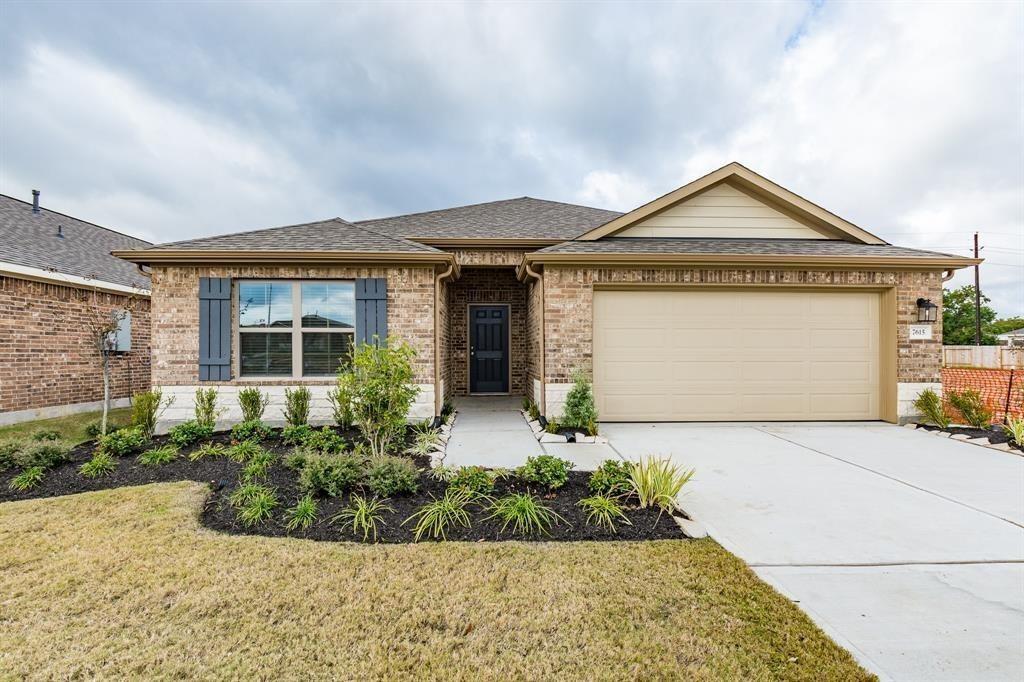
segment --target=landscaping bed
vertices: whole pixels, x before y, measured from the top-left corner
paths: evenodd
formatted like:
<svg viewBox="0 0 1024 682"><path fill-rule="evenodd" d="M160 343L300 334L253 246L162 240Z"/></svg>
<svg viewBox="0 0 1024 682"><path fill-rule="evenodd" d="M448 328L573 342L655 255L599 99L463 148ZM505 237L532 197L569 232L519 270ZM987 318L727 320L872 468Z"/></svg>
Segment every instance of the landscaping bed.
<svg viewBox="0 0 1024 682"><path fill-rule="evenodd" d="M979 428L971 426L950 426L943 428L930 424L917 423L917 428L932 432L944 432L953 435L961 435L966 436L970 439L987 438L991 445L1006 444L1013 450L1024 453L1024 447L1016 443L1001 425L993 425L987 428Z"/></svg>

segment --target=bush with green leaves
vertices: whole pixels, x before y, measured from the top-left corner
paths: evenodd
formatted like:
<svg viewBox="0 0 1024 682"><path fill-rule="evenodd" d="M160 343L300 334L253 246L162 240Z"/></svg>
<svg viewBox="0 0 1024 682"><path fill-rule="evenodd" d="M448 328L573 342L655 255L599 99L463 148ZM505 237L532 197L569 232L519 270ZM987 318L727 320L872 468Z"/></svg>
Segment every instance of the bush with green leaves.
<svg viewBox="0 0 1024 682"><path fill-rule="evenodd" d="M98 449L113 455L122 456L130 453L134 450L144 447L148 443L149 439L139 427L127 427L110 432L99 439Z"/></svg>
<svg viewBox="0 0 1024 682"><path fill-rule="evenodd" d="M19 455L25 444L19 440L12 439L0 442L0 472L16 466L19 459Z"/></svg>
<svg viewBox="0 0 1024 682"><path fill-rule="evenodd" d="M442 419L447 421L450 416L455 412L455 407L450 397L445 397L442 404L442 408L441 415Z"/></svg>
<svg viewBox="0 0 1024 682"><path fill-rule="evenodd" d="M117 464L113 457L107 453L100 451L96 451L90 460L81 465L80 472L83 477L90 478L95 478L113 473L117 469Z"/></svg>
<svg viewBox="0 0 1024 682"><path fill-rule="evenodd" d="M671 510L675 507L676 499L683 487L694 477L694 469L686 470L666 458L658 458L649 456L630 464L630 482L632 490L638 499L640 508L657 506L662 512Z"/></svg>
<svg viewBox="0 0 1024 682"><path fill-rule="evenodd" d="M244 465L240 473L240 478L242 481L249 482L257 480L265 480L269 474L270 468L277 459L276 455L268 451L264 450L249 458Z"/></svg>
<svg viewBox="0 0 1024 682"><path fill-rule="evenodd" d="M268 520L279 504L276 492L274 489L262 484L252 483L246 483L238 487L229 497L229 501L236 510L236 518L243 526L252 527Z"/></svg>
<svg viewBox="0 0 1024 682"><path fill-rule="evenodd" d="M328 392L328 399L332 407L333 418L338 426L344 428L350 428L354 423L353 404L353 385L354 375L345 368L338 372L335 388Z"/></svg>
<svg viewBox="0 0 1024 682"><path fill-rule="evenodd" d="M347 444L344 438L327 426L325 426L318 430L315 430L308 435L304 443L307 448L319 452L327 454L338 454L344 452Z"/></svg>
<svg viewBox="0 0 1024 682"><path fill-rule="evenodd" d="M293 389L285 388L285 406L284 415L286 423L293 426L307 424L309 415L311 397L311 393L308 388L303 386Z"/></svg>
<svg viewBox="0 0 1024 682"><path fill-rule="evenodd" d="M632 525L618 501L606 495L597 495L581 499L577 504L587 513L586 520L588 524L606 528L612 533L616 532L616 522Z"/></svg>
<svg viewBox="0 0 1024 682"><path fill-rule="evenodd" d="M346 455L311 454L307 457L299 475L299 487L305 492L330 497L337 497L363 481L365 464L362 459Z"/></svg>
<svg viewBox="0 0 1024 682"><path fill-rule="evenodd" d="M419 471L413 462L407 459L391 456L379 457L371 460L366 469L366 486L376 495L384 498L415 493L419 487Z"/></svg>
<svg viewBox="0 0 1024 682"><path fill-rule="evenodd" d="M993 412L987 405L979 392L972 389L966 389L961 391L950 390L947 395L948 402L962 415L966 423L976 428L987 429L991 424Z"/></svg>
<svg viewBox="0 0 1024 682"><path fill-rule="evenodd" d="M384 525L383 517L385 512L394 513L395 510L383 501L376 498L367 499L360 495L354 493L350 499L350 503L331 519L331 523L340 523L340 530L351 529L354 535L362 535L362 541L367 541L371 536L375 543L378 536L378 525Z"/></svg>
<svg viewBox="0 0 1024 682"><path fill-rule="evenodd" d="M617 496L627 494L631 491L629 466L625 461L610 459L604 461L591 475L588 481L588 486L591 492L600 495L606 495Z"/></svg>
<svg viewBox="0 0 1024 682"><path fill-rule="evenodd" d="M549 455L540 455L533 457L528 457L526 463L517 470L517 475L525 482L542 486L550 490L554 490L563 486L568 481L568 473L575 466L571 462Z"/></svg>
<svg viewBox="0 0 1024 682"><path fill-rule="evenodd" d="M136 394L131 399L131 426L141 429L147 439L152 437L159 417L174 401L175 397L171 396L165 401L160 388L150 390Z"/></svg>
<svg viewBox="0 0 1024 682"><path fill-rule="evenodd" d="M195 421L201 425L208 426L211 432L215 429L217 417L223 412L217 408L218 392L216 388L203 389L201 388L196 390L194 398L194 407Z"/></svg>
<svg viewBox="0 0 1024 682"><path fill-rule="evenodd" d="M463 466L456 470L449 480L449 486L466 490L475 496L484 497L491 495L494 490L496 477L482 466Z"/></svg>
<svg viewBox="0 0 1024 682"><path fill-rule="evenodd" d="M33 441L39 442L44 441L56 441L61 439L62 435L59 431L53 430L45 430L39 430L34 432L31 437Z"/></svg>
<svg viewBox="0 0 1024 682"><path fill-rule="evenodd" d="M263 448L256 441L246 440L238 442L228 449L227 454L228 458L233 461L242 463L247 462L264 452Z"/></svg>
<svg viewBox="0 0 1024 682"><path fill-rule="evenodd" d="M460 469L452 466L439 465L429 469L429 474L432 479L436 481L450 483L456 476L459 470Z"/></svg>
<svg viewBox="0 0 1024 682"><path fill-rule="evenodd" d="M271 428L258 419L256 420L248 420L240 422L234 425L231 430L231 439L238 442L248 440L258 442L268 439L271 434Z"/></svg>
<svg viewBox="0 0 1024 682"><path fill-rule="evenodd" d="M547 422L544 428L545 432L552 434L558 434L561 427L557 420L552 419Z"/></svg>
<svg viewBox="0 0 1024 682"><path fill-rule="evenodd" d="M403 445L407 416L419 391L412 366L417 353L409 344L391 338L387 344L359 344L353 349L351 369L340 372L351 374L351 402L354 420L366 441L372 456L379 456L395 452Z"/></svg>
<svg viewBox="0 0 1024 682"><path fill-rule="evenodd" d="M140 454L136 460L141 464L147 466L153 466L169 464L175 460L178 456L178 449L172 445L167 445L150 449Z"/></svg>
<svg viewBox="0 0 1024 682"><path fill-rule="evenodd" d="M314 433L314 429L309 424L288 425L283 428L281 436L283 442L287 445L304 445L309 437Z"/></svg>
<svg viewBox="0 0 1024 682"><path fill-rule="evenodd" d="M188 453L188 459L194 462L202 459L220 457L224 457L228 455L228 448L220 443L206 443Z"/></svg>
<svg viewBox="0 0 1024 682"><path fill-rule="evenodd" d="M542 534L549 535L551 526L566 519L547 506L543 505L537 497L529 494L515 493L494 500L488 508L489 514L484 520L496 519L503 522L499 532L505 532L511 525L511 530L514 535L528 536Z"/></svg>
<svg viewBox="0 0 1024 682"><path fill-rule="evenodd" d="M442 498L434 498L405 520L402 524L414 522L414 541L418 542L424 535L434 539L447 540L447 533L455 526L471 528L471 520L467 508L477 498L471 493L463 489L449 487Z"/></svg>
<svg viewBox="0 0 1024 682"><path fill-rule="evenodd" d="M597 426L598 416L591 384L585 372L577 367L572 373L573 386L566 396L561 419L561 423L563 427L586 430L589 435L597 435Z"/></svg>
<svg viewBox="0 0 1024 682"><path fill-rule="evenodd" d="M950 419L946 413L944 404L941 397L931 388L921 391L913 403L916 410L929 422L943 429L949 428L950 423Z"/></svg>
<svg viewBox="0 0 1024 682"><path fill-rule="evenodd" d="M19 452L16 458L16 464L23 468L39 466L45 469L52 469L68 461L68 457L72 447L69 443L62 441L39 441L27 444Z"/></svg>
<svg viewBox="0 0 1024 682"><path fill-rule="evenodd" d="M34 488L41 484L45 476L46 469L41 466L32 466L24 469L8 483L11 490L23 492Z"/></svg>
<svg viewBox="0 0 1024 682"><path fill-rule="evenodd" d="M242 413L242 422L261 421L265 410L270 400L269 396L255 387L249 387L239 391L238 400Z"/></svg>
<svg viewBox="0 0 1024 682"><path fill-rule="evenodd" d="M293 531L299 529L307 529L315 522L318 511L318 504L316 500L312 495L308 493L297 501L296 505L290 508L285 511L285 517L286 521L285 526L288 531Z"/></svg>
<svg viewBox="0 0 1024 682"><path fill-rule="evenodd" d="M1019 446L1024 448L1024 416L1019 417L1007 416L1007 423L1003 426L1004 430L1011 440Z"/></svg>
<svg viewBox="0 0 1024 682"><path fill-rule="evenodd" d="M309 456L316 453L303 446L298 446L293 448L292 452L283 459L284 466L295 471L301 471L305 464Z"/></svg>
<svg viewBox="0 0 1024 682"><path fill-rule="evenodd" d="M424 457L429 456L432 451L436 450L441 443L440 433L433 429L422 429L416 431L413 444L406 449L406 453L416 456Z"/></svg>
<svg viewBox="0 0 1024 682"><path fill-rule="evenodd" d="M180 448L187 447L199 441L209 439L213 434L213 426L208 424L204 424L196 420L189 420L171 428L168 433L168 439L176 446Z"/></svg>
<svg viewBox="0 0 1024 682"><path fill-rule="evenodd" d="M101 434L101 423L98 421L92 421L86 425L85 430L86 435L90 438L94 439L98 438Z"/></svg>

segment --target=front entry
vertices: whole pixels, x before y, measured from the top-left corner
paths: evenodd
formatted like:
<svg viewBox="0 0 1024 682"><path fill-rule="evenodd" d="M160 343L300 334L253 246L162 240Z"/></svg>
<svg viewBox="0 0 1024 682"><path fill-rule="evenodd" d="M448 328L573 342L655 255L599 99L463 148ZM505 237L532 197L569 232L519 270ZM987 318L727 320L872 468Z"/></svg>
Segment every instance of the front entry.
<svg viewBox="0 0 1024 682"><path fill-rule="evenodd" d="M471 305L469 309L469 337L470 351L469 356L470 393L509 393L509 307L505 305L486 306L482 305Z"/></svg>

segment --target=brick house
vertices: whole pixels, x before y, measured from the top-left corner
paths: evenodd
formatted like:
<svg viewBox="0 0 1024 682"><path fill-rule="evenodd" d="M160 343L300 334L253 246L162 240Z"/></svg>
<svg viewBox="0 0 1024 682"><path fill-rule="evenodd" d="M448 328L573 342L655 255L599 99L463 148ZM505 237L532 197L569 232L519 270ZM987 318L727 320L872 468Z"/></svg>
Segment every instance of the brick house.
<svg viewBox="0 0 1024 682"><path fill-rule="evenodd" d="M111 353L112 396L115 407L126 405L132 393L148 389L150 384L149 311L149 279L137 266L110 255L114 249L139 249L149 247L150 243L39 206L39 193L35 191L32 204L0 194L0 425L101 408L103 395L101 357L87 330L100 319L108 319L112 311L128 311L118 338L118 348Z"/></svg>
<svg viewBox="0 0 1024 682"><path fill-rule="evenodd" d="M352 223L342 218L116 252L121 257L152 268L153 384L179 396L166 421L188 419L194 389L213 384L229 397L241 387L258 383L272 396L269 419L277 418L285 387L302 383L313 390L315 418L328 419L327 391L348 347L377 335L403 338L417 349L416 376L421 389L412 417L437 415L445 397L482 394L528 395L549 418L558 416L575 369L591 377L603 421L708 420L899 420L921 389L941 385L941 314L936 314L944 279L975 260L894 246L734 162L627 213L522 198Z"/></svg>

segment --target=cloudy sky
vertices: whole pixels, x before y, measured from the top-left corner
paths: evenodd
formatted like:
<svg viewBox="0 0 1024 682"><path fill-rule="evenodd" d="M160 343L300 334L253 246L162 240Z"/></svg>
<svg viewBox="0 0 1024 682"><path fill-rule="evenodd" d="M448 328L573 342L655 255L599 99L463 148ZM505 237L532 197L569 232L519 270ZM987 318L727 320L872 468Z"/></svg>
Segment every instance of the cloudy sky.
<svg viewBox="0 0 1024 682"><path fill-rule="evenodd" d="M983 287L1003 316L1024 312L1024 3L663 3L317 4L23 2L0 2L0 192L28 199L32 188L41 188L46 206L157 242L341 215L353 220L526 195L626 211L734 159L894 243L967 255L973 230L980 230L988 261L982 268Z"/></svg>

